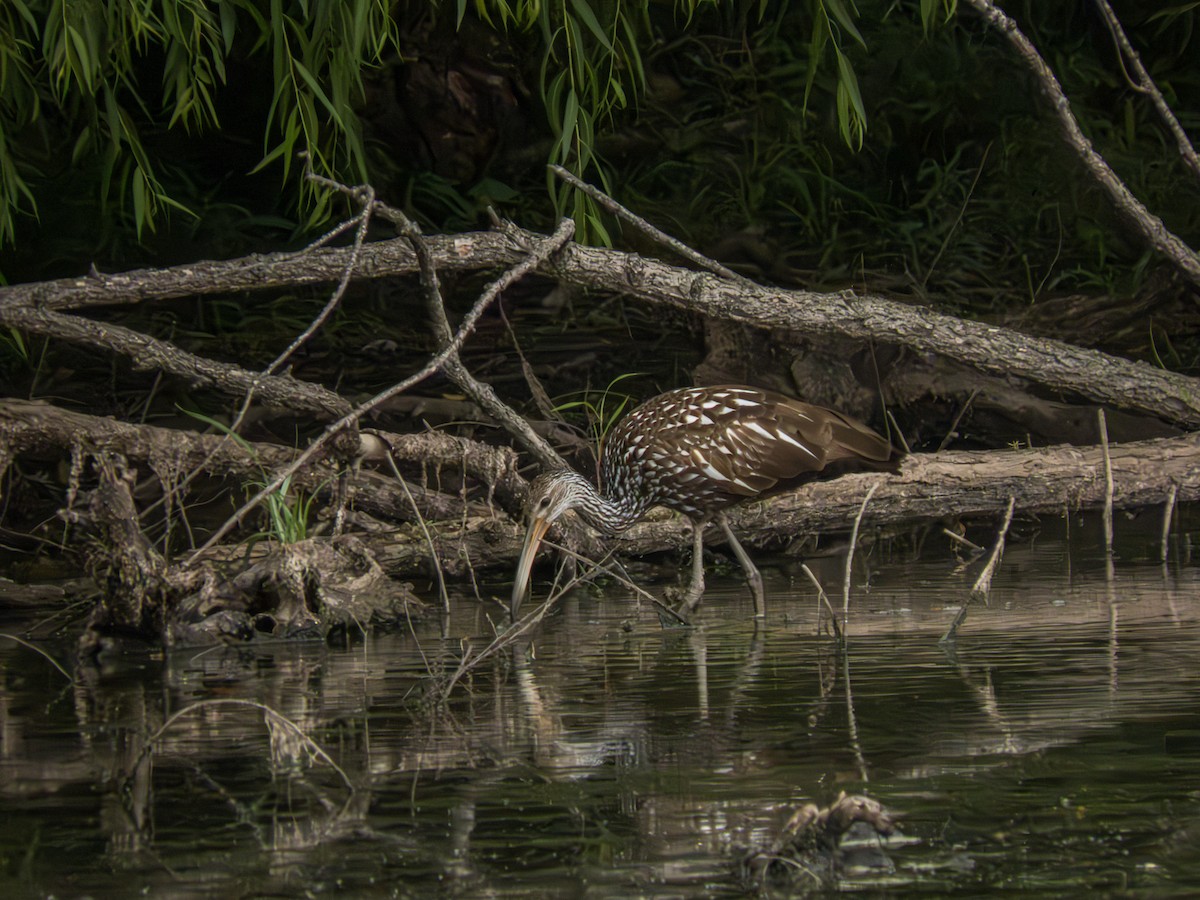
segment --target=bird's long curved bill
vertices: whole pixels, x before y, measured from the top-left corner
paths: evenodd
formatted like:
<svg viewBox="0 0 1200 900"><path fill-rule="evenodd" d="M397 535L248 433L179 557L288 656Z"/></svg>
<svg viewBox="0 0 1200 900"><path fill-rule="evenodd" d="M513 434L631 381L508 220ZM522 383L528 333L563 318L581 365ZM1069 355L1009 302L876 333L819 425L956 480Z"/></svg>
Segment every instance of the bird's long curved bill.
<svg viewBox="0 0 1200 900"><path fill-rule="evenodd" d="M518 561L510 607L511 616L515 620L528 589L532 567L538 550L543 539L550 526L551 522L544 517L538 516L532 519L527 530L521 554Z"/></svg>

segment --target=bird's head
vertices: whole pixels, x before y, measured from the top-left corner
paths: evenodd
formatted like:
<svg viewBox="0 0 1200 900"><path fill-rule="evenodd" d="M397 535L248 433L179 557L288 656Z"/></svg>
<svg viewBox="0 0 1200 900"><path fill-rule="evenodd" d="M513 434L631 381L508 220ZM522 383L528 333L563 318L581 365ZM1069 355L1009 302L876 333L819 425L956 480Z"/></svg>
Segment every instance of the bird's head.
<svg viewBox="0 0 1200 900"><path fill-rule="evenodd" d="M568 510L586 505L597 496L594 488L584 477L571 470L562 470L539 475L531 483L526 504L527 529L521 554L518 562L510 608L514 621L527 591L533 563L538 549L550 526Z"/></svg>

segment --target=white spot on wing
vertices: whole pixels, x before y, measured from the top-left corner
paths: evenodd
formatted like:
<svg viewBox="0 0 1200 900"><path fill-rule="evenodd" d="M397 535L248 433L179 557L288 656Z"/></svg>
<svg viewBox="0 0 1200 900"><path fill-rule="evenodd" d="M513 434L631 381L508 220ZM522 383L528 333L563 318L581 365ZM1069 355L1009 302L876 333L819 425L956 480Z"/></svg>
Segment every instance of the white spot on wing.
<svg viewBox="0 0 1200 900"><path fill-rule="evenodd" d="M780 429L776 433L779 439L795 446L803 451L815 460L817 459L816 454L806 445L796 440L790 435Z"/></svg>

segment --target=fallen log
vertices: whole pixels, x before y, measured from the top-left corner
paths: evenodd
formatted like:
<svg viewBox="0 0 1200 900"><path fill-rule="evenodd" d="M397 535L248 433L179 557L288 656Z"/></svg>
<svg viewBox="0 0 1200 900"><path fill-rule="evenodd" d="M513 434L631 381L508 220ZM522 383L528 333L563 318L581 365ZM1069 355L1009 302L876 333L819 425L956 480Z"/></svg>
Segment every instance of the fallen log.
<svg viewBox="0 0 1200 900"><path fill-rule="evenodd" d="M958 318L875 295L847 291L828 293L757 286L679 267L630 253L570 244L538 271L561 282L597 291L607 291L761 328L781 328L811 334L834 334L858 340L882 341L956 360L986 373L1018 378L1120 408L1147 413L1185 426L1200 426L1200 380L1059 341L1029 336L1013 330ZM115 275L94 275L0 289L0 326L21 328L40 334L61 323L51 317L32 315L30 309L54 311L336 282L355 252L359 253L354 277L368 279L413 274L419 269L416 253L405 238L364 244L360 249L320 249L304 254L273 254L219 262L208 261L156 270L138 270ZM515 266L545 236L512 227L499 231L425 237L433 265L443 274L487 271ZM114 339L95 321L93 344L113 349ZM89 343L86 330L73 330L71 340Z"/></svg>

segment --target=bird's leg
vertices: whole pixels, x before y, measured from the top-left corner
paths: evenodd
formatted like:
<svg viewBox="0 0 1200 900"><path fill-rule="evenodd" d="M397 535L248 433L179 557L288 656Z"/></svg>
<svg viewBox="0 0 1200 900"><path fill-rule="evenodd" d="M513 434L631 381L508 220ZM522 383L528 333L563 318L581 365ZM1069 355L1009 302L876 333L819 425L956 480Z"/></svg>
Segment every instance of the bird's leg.
<svg viewBox="0 0 1200 900"><path fill-rule="evenodd" d="M683 605L690 611L694 611L699 604L704 592L705 587L703 553L703 536L705 523L693 520L693 550L691 582L683 596Z"/></svg>
<svg viewBox="0 0 1200 900"><path fill-rule="evenodd" d="M744 571L754 599L756 618L763 618L765 614L765 593L761 574L734 534L723 514L718 516L716 520L724 533L730 546Z"/></svg>

